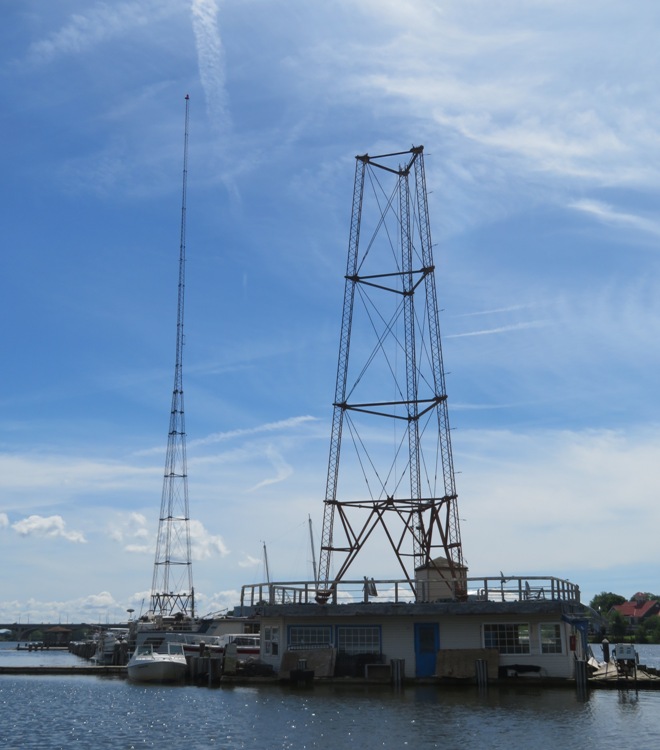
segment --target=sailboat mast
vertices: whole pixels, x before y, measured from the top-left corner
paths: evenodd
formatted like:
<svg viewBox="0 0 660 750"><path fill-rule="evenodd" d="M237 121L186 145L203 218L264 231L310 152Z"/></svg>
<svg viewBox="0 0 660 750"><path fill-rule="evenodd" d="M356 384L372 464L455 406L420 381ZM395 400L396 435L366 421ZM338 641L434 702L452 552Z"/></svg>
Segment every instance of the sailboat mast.
<svg viewBox="0 0 660 750"><path fill-rule="evenodd" d="M266 581L270 585L270 576L268 559L266 543L263 541L263 550L264 570Z"/></svg>
<svg viewBox="0 0 660 750"><path fill-rule="evenodd" d="M311 516L308 516L308 520L310 540L312 562L313 568L313 579L315 583L318 583L318 573L317 568L316 557Z"/></svg>
<svg viewBox="0 0 660 750"><path fill-rule="evenodd" d="M179 614L194 617L194 593L192 575L189 507L182 367L183 363L186 242L186 214L188 155L189 95L185 96L185 119L178 288L175 370L164 477L151 595L151 610L155 616L170 616Z"/></svg>

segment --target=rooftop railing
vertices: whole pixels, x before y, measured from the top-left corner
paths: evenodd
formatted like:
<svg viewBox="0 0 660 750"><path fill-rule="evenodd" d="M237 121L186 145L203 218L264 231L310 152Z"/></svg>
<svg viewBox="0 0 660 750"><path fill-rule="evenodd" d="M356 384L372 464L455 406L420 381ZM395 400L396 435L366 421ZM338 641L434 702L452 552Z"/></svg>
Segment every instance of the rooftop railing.
<svg viewBox="0 0 660 750"><path fill-rule="evenodd" d="M544 600L580 603L580 593L579 586L567 580L544 576L498 577L425 580L417 581L415 590L408 580L380 579L342 580L330 591L329 604L340 604L378 602L383 603L415 603L441 601L464 600L464 595L458 596L456 592L467 592L467 601L479 601L508 602ZM261 605L304 604L316 604L318 584L312 581L295 581L243 585L241 593L241 607L253 607Z"/></svg>

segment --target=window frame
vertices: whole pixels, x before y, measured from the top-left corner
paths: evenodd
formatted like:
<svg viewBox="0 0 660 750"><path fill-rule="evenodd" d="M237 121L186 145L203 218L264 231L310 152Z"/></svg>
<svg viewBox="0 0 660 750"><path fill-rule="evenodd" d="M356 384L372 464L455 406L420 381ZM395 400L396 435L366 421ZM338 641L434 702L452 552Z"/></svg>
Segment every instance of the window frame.
<svg viewBox="0 0 660 750"><path fill-rule="evenodd" d="M338 653L342 653L350 655L369 654L382 654L382 628L380 625L362 624L358 625L350 624L336 625L336 636L335 640ZM343 641L347 635L351 636L352 642L348 644ZM372 636L360 639L359 635ZM347 645L351 648L345 648L346 644Z"/></svg>
<svg viewBox="0 0 660 750"><path fill-rule="evenodd" d="M531 628L529 622L500 622L498 623L484 623L482 629L484 648L495 648L502 655L531 655Z"/></svg>
<svg viewBox="0 0 660 750"><path fill-rule="evenodd" d="M549 655L564 654L564 649L563 629L560 623L555 622L539 623L539 641L541 654ZM544 628L554 628L554 636L551 638L544 639Z"/></svg>
<svg viewBox="0 0 660 750"><path fill-rule="evenodd" d="M289 650L297 650L316 649L334 647L333 628L329 625L303 624L289 624L287 631L287 644ZM294 644L294 633L306 633L311 634L313 631L325 637L318 639L308 639L304 637L300 640L297 636Z"/></svg>

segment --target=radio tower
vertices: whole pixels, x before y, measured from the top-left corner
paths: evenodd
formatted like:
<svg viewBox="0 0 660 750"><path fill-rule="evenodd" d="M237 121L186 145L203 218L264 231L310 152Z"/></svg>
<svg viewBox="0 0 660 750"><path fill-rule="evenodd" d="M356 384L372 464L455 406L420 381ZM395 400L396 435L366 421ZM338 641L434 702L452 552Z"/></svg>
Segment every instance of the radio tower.
<svg viewBox="0 0 660 750"><path fill-rule="evenodd" d="M151 610L156 617L194 617L194 592L192 574L185 428L183 382L182 376L185 274L186 193L187 185L189 95L185 96L184 154L179 264L175 370L167 449L151 595Z"/></svg>
<svg viewBox="0 0 660 750"><path fill-rule="evenodd" d="M465 581L448 417L422 146L407 151L377 156L357 156L342 321L317 586L317 602L327 602L370 536L389 542L404 576L417 597L415 571L422 568L435 570L458 600L465 597ZM337 573L332 574L333 559L338 561ZM342 438L350 443L342 453Z"/></svg>

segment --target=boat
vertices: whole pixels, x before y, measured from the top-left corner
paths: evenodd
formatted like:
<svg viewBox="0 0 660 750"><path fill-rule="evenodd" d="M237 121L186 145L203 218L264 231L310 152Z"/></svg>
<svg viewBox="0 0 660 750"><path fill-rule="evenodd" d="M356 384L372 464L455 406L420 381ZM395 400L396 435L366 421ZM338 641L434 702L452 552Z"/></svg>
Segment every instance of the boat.
<svg viewBox="0 0 660 750"><path fill-rule="evenodd" d="M229 643L235 643L237 656L242 659L258 657L260 653L260 635L256 633L227 633L220 635L215 635L203 632L190 633L173 631L143 631L138 634L137 646L151 646L156 652L166 644L180 644L186 656L197 656L201 655L220 656L224 654Z"/></svg>
<svg viewBox="0 0 660 750"><path fill-rule="evenodd" d="M108 628L95 635L96 648L93 659L97 664L106 666L111 665L125 664L128 647L128 640L129 628Z"/></svg>
<svg viewBox="0 0 660 750"><path fill-rule="evenodd" d="M127 666L128 679L138 682L174 682L183 680L187 670L187 661L181 644L175 643L167 643L167 651L163 652L154 650L152 644L145 644L137 647Z"/></svg>

